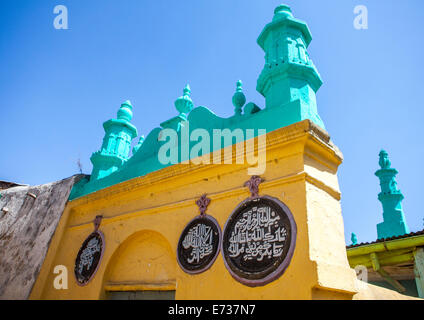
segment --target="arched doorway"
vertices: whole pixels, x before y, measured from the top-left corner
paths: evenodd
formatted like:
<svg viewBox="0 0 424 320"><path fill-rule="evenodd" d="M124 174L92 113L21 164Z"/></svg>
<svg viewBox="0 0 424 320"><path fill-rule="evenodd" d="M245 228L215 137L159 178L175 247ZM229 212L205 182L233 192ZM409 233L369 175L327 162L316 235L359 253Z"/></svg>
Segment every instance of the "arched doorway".
<svg viewBox="0 0 424 320"><path fill-rule="evenodd" d="M105 297L108 299L155 300L153 299L166 300L175 299L176 267L176 258L168 241L163 235L157 232L149 230L144 230L136 233L127 238L117 249L110 260L105 274L104 283Z"/></svg>

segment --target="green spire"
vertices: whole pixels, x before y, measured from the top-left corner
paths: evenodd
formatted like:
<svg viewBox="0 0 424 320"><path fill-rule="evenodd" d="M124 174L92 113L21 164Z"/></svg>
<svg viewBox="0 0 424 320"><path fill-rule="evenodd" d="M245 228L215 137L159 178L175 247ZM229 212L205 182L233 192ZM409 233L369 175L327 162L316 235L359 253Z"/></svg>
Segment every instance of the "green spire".
<svg viewBox="0 0 424 320"><path fill-rule="evenodd" d="M132 111L133 107L130 101L128 100L123 103L117 113L117 118L122 120L131 121L133 115Z"/></svg>
<svg viewBox="0 0 424 320"><path fill-rule="evenodd" d="M381 150L379 154L379 164L381 169L377 170L375 174L380 180L381 191L378 196L379 201L382 203L383 209L383 222L378 224L377 227L378 239L385 238L390 238L390 237L403 235L409 233L409 228L406 222L401 202L405 198L397 187L397 183L395 178L398 172L397 170L391 167L391 163L388 157L388 153L384 150Z"/></svg>
<svg viewBox="0 0 424 320"><path fill-rule="evenodd" d="M293 17L290 7L286 5L280 5L274 11L274 16L271 22L265 26L257 41L259 45L265 52L265 65L257 81L257 89L266 99L266 108L284 108L286 117L292 124L309 118L318 125L325 128L317 110L316 93L322 84L321 78L307 51L312 38L310 31L306 23Z"/></svg>
<svg viewBox="0 0 424 320"><path fill-rule="evenodd" d="M132 111L133 107L130 101L126 100L121 106L117 113L117 119L111 119L103 123L105 134L101 150L93 153L90 159L93 164L93 168L90 180L92 181L97 180L109 175L120 168L128 159L130 150L131 142L137 135L137 130L135 126L130 123L133 116Z"/></svg>
<svg viewBox="0 0 424 320"><path fill-rule="evenodd" d="M233 96L232 99L233 104L235 108L235 114L237 115L241 115L242 111L242 107L243 107L246 101L246 98L243 92L242 86L242 82L243 81L239 80L236 85L236 91Z"/></svg>

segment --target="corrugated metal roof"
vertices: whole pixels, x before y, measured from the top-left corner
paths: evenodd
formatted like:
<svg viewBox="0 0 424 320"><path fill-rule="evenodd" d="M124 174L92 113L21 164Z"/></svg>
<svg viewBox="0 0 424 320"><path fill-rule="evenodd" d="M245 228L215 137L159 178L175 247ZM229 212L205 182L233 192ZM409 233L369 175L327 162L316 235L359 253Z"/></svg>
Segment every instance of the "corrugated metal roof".
<svg viewBox="0 0 424 320"><path fill-rule="evenodd" d="M420 230L422 231L415 232L411 232L411 233L398 236L393 236L393 237L377 239L376 241L370 242L365 242L354 245L352 245L346 246L347 249L368 245L381 242L395 240L407 238L415 236L424 235L424 230Z"/></svg>

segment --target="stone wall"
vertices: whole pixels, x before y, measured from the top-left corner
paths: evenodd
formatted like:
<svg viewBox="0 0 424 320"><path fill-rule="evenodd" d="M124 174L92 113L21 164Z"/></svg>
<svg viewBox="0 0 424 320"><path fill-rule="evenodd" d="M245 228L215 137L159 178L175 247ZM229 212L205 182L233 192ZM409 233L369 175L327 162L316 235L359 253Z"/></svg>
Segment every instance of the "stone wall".
<svg viewBox="0 0 424 320"><path fill-rule="evenodd" d="M64 209L73 185L85 175L75 175L64 180L37 186L17 186L1 191L0 206L0 299L28 299L47 252L48 248Z"/></svg>

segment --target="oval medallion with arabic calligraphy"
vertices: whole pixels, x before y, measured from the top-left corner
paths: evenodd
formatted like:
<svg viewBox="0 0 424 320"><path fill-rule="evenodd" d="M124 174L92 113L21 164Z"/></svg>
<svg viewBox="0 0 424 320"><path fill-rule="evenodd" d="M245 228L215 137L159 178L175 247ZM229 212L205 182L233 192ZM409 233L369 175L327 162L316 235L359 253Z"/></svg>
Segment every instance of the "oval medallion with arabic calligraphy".
<svg viewBox="0 0 424 320"><path fill-rule="evenodd" d="M277 199L267 196L244 200L232 213L226 223L223 233L222 250L226 267L236 280L250 287L261 286L273 281L280 277L288 266L293 255L296 239L296 224L292 215L287 206Z"/></svg>
<svg viewBox="0 0 424 320"><path fill-rule="evenodd" d="M83 243L77 255L75 263L75 268L74 270L76 279L78 284L82 286L86 285L92 278L95 274L97 270L104 251L104 237L101 231L95 231L91 233Z"/></svg>
<svg viewBox="0 0 424 320"><path fill-rule="evenodd" d="M193 274L197 274L205 271L211 267L215 260L220 250L221 230L217 221L212 217L205 214L198 216L187 224L180 237L177 249L177 259L180 266L186 273Z"/></svg>

